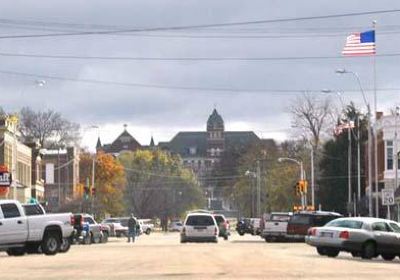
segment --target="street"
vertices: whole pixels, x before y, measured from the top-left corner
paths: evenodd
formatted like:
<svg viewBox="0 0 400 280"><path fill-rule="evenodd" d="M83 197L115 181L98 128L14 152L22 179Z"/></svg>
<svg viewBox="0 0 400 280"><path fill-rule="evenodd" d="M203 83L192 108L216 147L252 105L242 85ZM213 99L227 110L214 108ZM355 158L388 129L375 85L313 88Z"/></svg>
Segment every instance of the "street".
<svg viewBox="0 0 400 280"><path fill-rule="evenodd" d="M381 258L370 261L352 258L350 254L342 253L336 258L320 257L313 248L303 243L266 243L258 237L248 235L240 236L234 234L229 241L219 240L218 244L206 243L190 244L180 244L178 233L153 233L149 236L144 235L139 238L135 244L129 243L123 238L111 238L107 244L91 245L74 245L67 254L59 254L53 257L41 255L26 255L22 257L8 257L4 252L0 252L1 279L97 279L202 279L342 279L398 279L400 271L400 261L397 257L393 262L385 262Z"/></svg>

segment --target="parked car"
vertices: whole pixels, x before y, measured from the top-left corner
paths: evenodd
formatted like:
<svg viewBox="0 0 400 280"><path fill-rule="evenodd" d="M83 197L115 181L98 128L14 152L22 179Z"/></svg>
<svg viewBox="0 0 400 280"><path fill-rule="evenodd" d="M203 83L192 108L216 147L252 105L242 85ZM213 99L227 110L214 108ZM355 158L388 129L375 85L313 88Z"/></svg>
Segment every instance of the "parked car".
<svg viewBox="0 0 400 280"><path fill-rule="evenodd" d="M254 235L260 235L261 231L261 219L259 218L251 218L250 220L250 224L251 234Z"/></svg>
<svg viewBox="0 0 400 280"><path fill-rule="evenodd" d="M182 221L178 220L173 220L173 222L172 220L168 226L168 231L177 232L181 232L182 228L183 228L183 224Z"/></svg>
<svg viewBox="0 0 400 280"><path fill-rule="evenodd" d="M73 233L73 217L71 213L51 214L26 215L23 207L17 200L0 200L0 250L5 250L9 256L19 256L28 253L36 253L41 252L47 255L56 255L60 250L61 245L63 238L67 239L71 237Z"/></svg>
<svg viewBox="0 0 400 280"><path fill-rule="evenodd" d="M304 243L304 238L307 234L309 228L314 227L322 226L331 221L332 220L342 217L342 215L334 212L318 211L304 211L298 212L293 214L290 218L288 224L287 230L288 238L298 241L303 241Z"/></svg>
<svg viewBox="0 0 400 280"><path fill-rule="evenodd" d="M264 227L261 233L261 237L265 239L266 242L285 241L289 239L287 232L288 223L292 213L288 212L273 212L269 215L264 215L263 217L264 223Z"/></svg>
<svg viewBox="0 0 400 280"><path fill-rule="evenodd" d="M218 242L219 229L216 221L213 215L208 213L189 213L186 217L181 233L180 238L181 243L203 241Z"/></svg>
<svg viewBox="0 0 400 280"><path fill-rule="evenodd" d="M109 232L110 230L107 225L98 224L91 215L87 214L77 214L73 216L77 222L74 226L77 232L77 239L79 243L83 244L100 243L104 243L108 241Z"/></svg>
<svg viewBox="0 0 400 280"><path fill-rule="evenodd" d="M306 243L317 248L317 252L321 255L325 255L331 257L336 257L342 251L349 252L355 257L359 256L365 259L370 259L381 255L383 259L389 261L393 260L396 256L400 256L400 224L390 220L366 217L356 217L352 218L342 218L334 220L321 227L314 227L309 230L306 239Z"/></svg>
<svg viewBox="0 0 400 280"><path fill-rule="evenodd" d="M142 233L145 233L146 235L150 235L154 228L154 224L152 224L150 219L139 219L139 222Z"/></svg>
<svg viewBox="0 0 400 280"><path fill-rule="evenodd" d="M109 236L115 237L116 236L120 237L122 233L126 231L127 233L127 228L122 226L120 220L117 218L106 218L108 219L104 219L101 223L103 225L107 225L109 228Z"/></svg>
<svg viewBox="0 0 400 280"><path fill-rule="evenodd" d="M237 223L236 228L237 233L242 236L246 233L253 234L253 230L251 226L251 219L249 218L241 218Z"/></svg>
<svg viewBox="0 0 400 280"><path fill-rule="evenodd" d="M214 217L217 223L219 230L219 237L223 237L225 239L223 240L228 240L230 233L230 227L229 222L225 217L224 215L220 214L214 214Z"/></svg>

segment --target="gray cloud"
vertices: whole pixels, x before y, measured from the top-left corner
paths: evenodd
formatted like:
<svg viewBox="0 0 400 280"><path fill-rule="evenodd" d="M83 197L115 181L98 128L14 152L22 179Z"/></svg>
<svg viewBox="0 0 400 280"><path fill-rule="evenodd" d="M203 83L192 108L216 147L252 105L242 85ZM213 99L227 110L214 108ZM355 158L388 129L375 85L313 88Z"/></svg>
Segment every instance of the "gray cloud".
<svg viewBox="0 0 400 280"><path fill-rule="evenodd" d="M39 88L34 86L35 77L29 77L0 74L0 104L7 110L15 110L28 105L37 109L54 108L73 120L83 124L92 123L116 125L128 122L140 127L159 129L163 131L201 128L215 104L227 121L234 123L246 123L260 131L279 131L290 126L290 117L285 109L298 92L231 92L167 89L118 86L62 81L48 79L45 87ZM378 19L378 53L396 53L399 42L399 27L398 14L381 15L287 23L244 26L207 30L194 30L145 33L145 35L190 36L208 35L213 36L284 35L292 38L217 38L153 37L107 35L47 38L5 39L0 40L0 52L53 54L91 56L172 57L242 57L339 56L347 34L368 29L373 19ZM86 79L155 85L217 88L302 90L327 88L341 90L356 90L344 92L345 100L353 100L362 107L361 97L355 80L350 76L339 77L333 73L336 68L345 67L359 73L364 87L368 89L373 87L372 65L371 58L362 58L284 61L191 61L187 62L145 61L105 61L0 57L0 70L66 77L74 79ZM159 0L145 1L50 1L4 1L0 2L0 19L27 20L53 23L45 25L41 24L21 25L0 23L0 34L33 34L53 32L47 29L68 30L93 30L96 25L113 26L125 28L185 25L296 17L399 8L398 1L277 1L163 1ZM377 57L378 88L400 88L397 77L399 57ZM379 109L386 109L396 102L396 91L378 91ZM322 33L339 35L334 37L320 37L294 38L306 34L310 35L311 30L316 35ZM158 134L159 138L170 137L171 132ZM72 23L78 25L68 26L55 23Z"/></svg>

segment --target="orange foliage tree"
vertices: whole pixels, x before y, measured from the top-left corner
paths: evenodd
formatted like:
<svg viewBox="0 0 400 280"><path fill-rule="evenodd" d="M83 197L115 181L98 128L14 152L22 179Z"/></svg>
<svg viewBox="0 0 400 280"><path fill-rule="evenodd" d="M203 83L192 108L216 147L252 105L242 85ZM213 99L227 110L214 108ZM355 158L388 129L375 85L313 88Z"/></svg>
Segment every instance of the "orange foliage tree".
<svg viewBox="0 0 400 280"><path fill-rule="evenodd" d="M80 182L85 185L89 182L90 191L92 188L92 176L93 158L95 161L95 195L89 194L89 200L94 207L91 212L96 214L97 217L103 217L107 214L114 216L120 215L124 212L123 193L125 186L125 178L124 167L119 162L119 161L109 154L101 153L94 155L87 153L83 153L80 157Z"/></svg>

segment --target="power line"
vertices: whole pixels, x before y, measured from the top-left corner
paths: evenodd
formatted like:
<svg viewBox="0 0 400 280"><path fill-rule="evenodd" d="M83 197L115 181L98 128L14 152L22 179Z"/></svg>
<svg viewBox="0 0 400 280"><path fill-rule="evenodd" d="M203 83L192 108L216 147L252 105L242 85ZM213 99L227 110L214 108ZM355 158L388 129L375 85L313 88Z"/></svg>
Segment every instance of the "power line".
<svg viewBox="0 0 400 280"><path fill-rule="evenodd" d="M260 24L292 22L327 19L335 18L339 18L359 16L381 14L397 13L400 12L400 9L391 9L389 10L380 10L360 12L336 14L316 16L299 17L264 20L245 21L237 22L216 23L192 25L163 27L141 28L130 29L114 30L92 31L57 33L37 34L15 35L6 35L0 36L0 39L32 38L49 37L62 37L71 36L94 35L108 35L126 33L150 31L184 30L189 29L194 29L216 27L238 26Z"/></svg>
<svg viewBox="0 0 400 280"><path fill-rule="evenodd" d="M124 82L108 81L92 79L81 79L50 75L38 74L33 74L31 73L2 70L0 68L0 73L7 75L12 75L30 77L36 77L53 80L86 83L91 84L108 85L130 87L152 88L161 89L185 90L192 91L217 92L246 93L270 93L274 95L291 94L306 93L304 92L315 93L320 93L321 89L317 90L313 89L246 89L224 88L212 88L200 87L164 85L149 84L135 83ZM381 88L377 91L396 91L400 90L400 88ZM347 93L354 92L360 92L357 90L352 90L348 89L343 91ZM364 89L364 91L373 91L373 89Z"/></svg>
<svg viewBox="0 0 400 280"><path fill-rule="evenodd" d="M243 32L229 32L225 31L221 32L217 32L208 30L207 33L225 34L223 35L199 35L187 34L187 32L182 34L182 32L173 34L146 34L142 33L128 34L112 34L115 35L133 37L156 38L166 38L199 39L286 39L323 38L332 38L343 37L348 35L349 31L343 32L338 33L338 32L333 33L333 32L322 34L315 32L292 32L282 35L282 31L277 34L277 31L271 32L250 32L254 34L245 33L248 35L239 35ZM27 27L25 26L21 27L17 26L10 28L17 29L31 30L52 31L61 31L72 32L73 30L47 28ZM380 28L379 36L398 34L400 32L397 30L392 30L384 31ZM260 33L270 33L275 35L260 35ZM230 35L224 35L226 34L232 34Z"/></svg>
<svg viewBox="0 0 400 280"><path fill-rule="evenodd" d="M87 29L108 29L115 30L128 29L128 28L132 29L133 27L118 25L93 24L81 23L56 22L52 21L23 20L4 18L0 18L0 24L7 25L12 25L23 26L15 28L32 29L38 30L38 28L31 27L33 26L31 25L44 27L46 28L41 30L54 31L73 31L72 29L80 29L82 30ZM292 33L295 31L300 31L305 30L305 31L314 33L320 31L331 31L356 30L361 29L366 27L364 26L347 26L341 27L337 26L333 27L283 27L281 26L272 28L275 33L276 30L283 31L288 31ZM212 31L216 32L237 31L242 31L246 32L253 31L260 32L260 30L265 32L271 30L271 27L270 29L263 27L253 27L251 28L239 28L234 29L230 28L226 29L220 28L216 29L210 28L197 28L193 31L204 31L208 32ZM379 25L379 30L395 29L400 27L400 25ZM53 25L56 29L47 28L49 25ZM69 28L68 30L65 28Z"/></svg>
<svg viewBox="0 0 400 280"><path fill-rule="evenodd" d="M310 60L333 59L348 59L347 57L341 56L297 56L275 57L143 57L121 56L90 56L68 55L51 55L43 54L21 53L16 53L0 52L0 56L9 57L37 58L56 59L86 60L101 60L134 61L166 61L164 62L173 61L228 61L269 61L292 60L296 61L301 60ZM374 56L378 57L399 57L400 53L388 53L384 54L378 54ZM359 56L355 59L370 58L366 57Z"/></svg>

